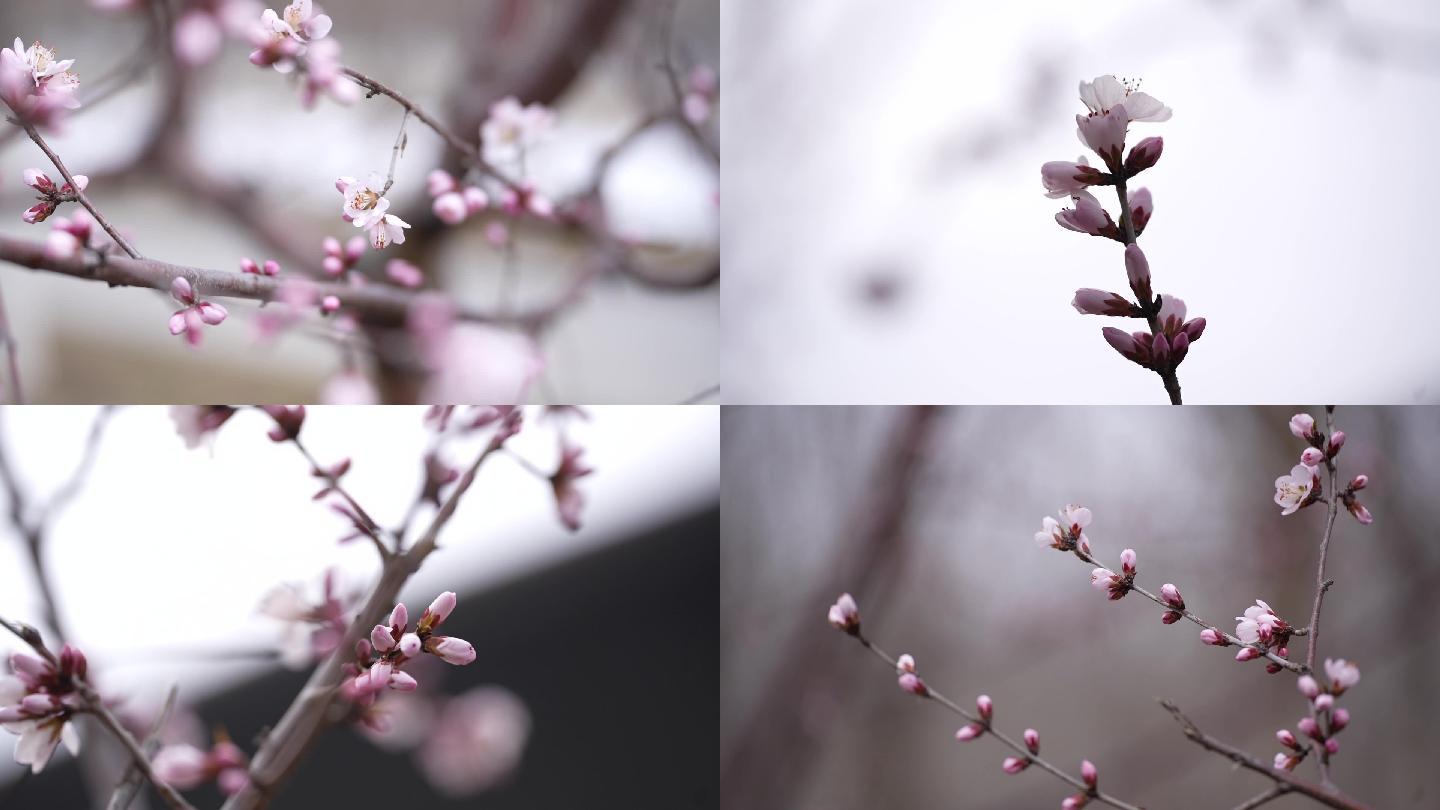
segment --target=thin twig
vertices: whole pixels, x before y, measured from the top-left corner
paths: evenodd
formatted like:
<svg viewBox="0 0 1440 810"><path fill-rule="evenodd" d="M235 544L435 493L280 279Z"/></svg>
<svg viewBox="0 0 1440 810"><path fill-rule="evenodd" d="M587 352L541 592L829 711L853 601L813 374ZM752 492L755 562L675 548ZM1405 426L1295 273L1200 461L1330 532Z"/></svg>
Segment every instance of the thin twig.
<svg viewBox="0 0 1440 810"><path fill-rule="evenodd" d="M1265 804L1290 792L1290 788L1286 785L1278 783L1275 786L1247 800L1233 809L1236 810L1252 810Z"/></svg>
<svg viewBox="0 0 1440 810"><path fill-rule="evenodd" d="M340 481L329 469L322 466L318 462L297 436L291 441L311 466L313 474L322 478L328 487L342 497L354 512L361 522L357 527L372 541L383 562L389 560L393 555L380 536L380 526L343 486Z"/></svg>
<svg viewBox="0 0 1440 810"><path fill-rule="evenodd" d="M925 699L931 699L963 718L969 723L981 726L985 729L984 734L992 736L1014 751L1020 756L1096 800L1123 810L1144 810L1138 806L1130 804L1090 787L1081 779L1071 775L1036 754L1030 752L1028 748L997 730L987 721L961 707L953 701L927 685ZM897 660L877 647L862 635L856 633L855 637L862 645L888 664L893 672L897 667Z"/></svg>
<svg viewBox="0 0 1440 810"><path fill-rule="evenodd" d="M392 150L392 155L385 184L381 194L386 195L393 185L399 157L407 144L406 129L411 111L407 106L404 111L399 131Z"/></svg>
<svg viewBox="0 0 1440 810"><path fill-rule="evenodd" d="M24 404L23 388L18 363L18 349L10 323L2 294L0 296L0 342L4 343L9 374L5 400L8 404Z"/></svg>
<svg viewBox="0 0 1440 810"><path fill-rule="evenodd" d="M1316 590L1311 614L1310 631L1306 653L1306 666L1313 671L1320 632L1320 622L1323 599L1333 582L1325 579L1325 573L1329 544L1341 499L1337 491L1338 469L1334 459L1327 457L1325 461L1328 473L1328 491L1327 516L1320 544L1316 578ZM1322 784L1333 787L1329 772L1329 751L1321 744L1318 761ZM1333 405L1326 405L1325 410L1326 442L1334 435ZM1318 723L1321 718L1312 700L1310 706L1311 717Z"/></svg>
<svg viewBox="0 0 1440 810"><path fill-rule="evenodd" d="M110 798L107 810L127 810L144 783L144 776L138 767L132 764ZM172 685L162 709L152 726L150 733L142 744L142 749L147 757L153 758L160 746L161 735L176 706L178 697L178 685Z"/></svg>
<svg viewBox="0 0 1440 810"><path fill-rule="evenodd" d="M1297 778L1285 770L1275 768L1269 763L1264 762L1244 751L1221 741L1204 733L1169 700L1159 700L1161 704L1182 727L1187 738L1207 749L1229 759L1238 766L1253 771L1327 806L1343 810L1365 810L1364 806L1339 794Z"/></svg>

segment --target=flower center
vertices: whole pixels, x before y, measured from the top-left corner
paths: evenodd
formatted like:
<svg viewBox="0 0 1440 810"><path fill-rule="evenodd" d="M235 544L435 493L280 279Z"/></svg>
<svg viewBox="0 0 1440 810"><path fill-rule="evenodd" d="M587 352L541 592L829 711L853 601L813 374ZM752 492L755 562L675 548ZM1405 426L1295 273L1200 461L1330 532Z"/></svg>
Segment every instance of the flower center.
<svg viewBox="0 0 1440 810"><path fill-rule="evenodd" d="M352 199L352 207L358 210L371 210L377 205L380 195L374 191L367 188L356 193Z"/></svg>

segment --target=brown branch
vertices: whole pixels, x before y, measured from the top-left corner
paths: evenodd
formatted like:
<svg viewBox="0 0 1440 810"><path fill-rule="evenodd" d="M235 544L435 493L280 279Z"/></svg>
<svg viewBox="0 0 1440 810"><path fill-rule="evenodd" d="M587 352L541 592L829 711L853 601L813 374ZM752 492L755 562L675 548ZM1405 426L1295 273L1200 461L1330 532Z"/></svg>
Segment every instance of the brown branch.
<svg viewBox="0 0 1440 810"><path fill-rule="evenodd" d="M1327 457L1325 461L1328 472L1328 491L1327 516L1319 548L1319 556L1316 578L1316 590L1312 609L1306 655L1306 666L1313 671L1320 632L1320 622L1323 599L1333 582L1325 579L1327 557L1334 524L1336 520L1341 499L1337 491L1338 471L1335 460ZM1319 748L1319 768L1323 785L1332 786L1329 773L1329 753L1322 744ZM1333 405L1325 406L1326 438L1327 443L1334 434ZM1310 713L1315 722L1320 722L1319 712L1311 700Z"/></svg>
<svg viewBox="0 0 1440 810"><path fill-rule="evenodd" d="M1168 711L1181 726L1187 738L1206 749L1229 759L1238 766L1258 773L1272 780L1278 785L1285 785L1288 790L1302 794L1324 805L1342 810L1365 810L1364 806L1339 794L1297 778L1285 770L1274 768L1272 764L1263 762L1252 755L1204 733L1169 700L1159 700L1160 704Z"/></svg>
<svg viewBox="0 0 1440 810"><path fill-rule="evenodd" d="M1251 798L1234 808L1234 810L1252 810L1265 804L1290 792L1290 788L1283 784L1277 783L1275 786Z"/></svg>
<svg viewBox="0 0 1440 810"><path fill-rule="evenodd" d="M117 786L110 799L107 810L127 810L144 783L144 776L139 767L133 764ZM150 733L142 744L142 749L147 757L153 757L160 747L160 737L176 706L178 695L178 686L172 686L158 716L152 725Z"/></svg>

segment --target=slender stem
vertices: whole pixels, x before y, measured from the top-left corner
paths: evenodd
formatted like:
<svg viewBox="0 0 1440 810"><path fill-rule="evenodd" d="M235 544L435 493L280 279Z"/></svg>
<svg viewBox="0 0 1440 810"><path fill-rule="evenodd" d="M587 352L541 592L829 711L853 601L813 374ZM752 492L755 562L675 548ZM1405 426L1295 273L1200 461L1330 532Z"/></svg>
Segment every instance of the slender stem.
<svg viewBox="0 0 1440 810"><path fill-rule="evenodd" d="M1030 752L1028 748L996 729L987 721L969 712L950 699L927 685L925 699L931 699L973 724L985 727L985 734L992 736L1030 762L1048 772L1085 794L1101 802L1123 810L1144 810L1138 806L1127 803L1087 785L1083 780L1064 771L1036 754ZM872 652L893 670L897 667L897 660L877 647L862 635L857 633L855 637L864 647Z"/></svg>
<svg viewBox="0 0 1440 810"><path fill-rule="evenodd" d="M1276 664L1297 674L1307 674L1310 666L1285 659L1258 644L1249 644L1202 619L1187 609L1179 609L1171 606L1156 595L1137 584L1132 586L1132 591L1149 599L1169 611L1179 613L1182 617L1203 628L1214 630L1233 646L1249 647L1258 651L1267 659ZM1073 550L1075 556L1085 562L1098 567L1104 567L1089 554L1077 548ZM1304 635L1308 631L1296 630L1291 635Z"/></svg>
<svg viewBox="0 0 1440 810"><path fill-rule="evenodd" d="M1127 186L1122 172L1116 171L1115 176L1115 187L1120 208L1120 226L1123 243L1128 246L1137 242L1129 203ZM1183 404L1180 385L1176 371L1173 365L1163 371L1157 371L1173 406ZM1151 300L1139 302L1146 314L1146 318L1152 334L1157 336L1160 332L1157 316L1156 298L1152 296Z"/></svg>
<svg viewBox="0 0 1440 810"><path fill-rule="evenodd" d="M405 108L398 134L392 150L392 154L386 181L382 192L382 196L390 190L394 183L395 174L399 158L407 142L406 129L411 112L409 108Z"/></svg>
<svg viewBox="0 0 1440 810"><path fill-rule="evenodd" d="M1228 758L1238 766L1253 771L1327 806L1343 810L1365 810L1364 806L1327 789L1296 778L1289 772L1262 761L1250 754L1204 733L1169 700L1160 700L1161 705L1171 713L1174 718L1182 727L1187 738L1207 749Z"/></svg>
<svg viewBox="0 0 1440 810"><path fill-rule="evenodd" d="M1341 499L1337 490L1338 470L1334 459L1327 457L1325 461L1328 474L1328 487L1327 516L1320 544L1316 578L1316 590L1311 614L1310 631L1306 653L1306 666L1313 671L1320 632L1320 622L1323 599L1333 582L1325 579L1325 573L1329 544ZM1329 753L1322 744L1319 748L1319 768L1323 785L1334 787L1329 773ZM1327 405L1325 409L1326 431L1326 441L1334 435L1333 405ZM1310 704L1311 717L1319 724L1321 718L1312 700Z"/></svg>
<svg viewBox="0 0 1440 810"><path fill-rule="evenodd" d="M1234 808L1234 810L1252 810L1265 804L1290 792L1290 788L1283 784L1277 783L1275 786L1253 797Z"/></svg>
<svg viewBox="0 0 1440 810"><path fill-rule="evenodd" d="M112 794L107 810L126 810L133 801L144 781L144 777L139 767L133 764ZM172 686L159 714L151 727L151 731L142 745L142 749L148 759L154 756L160 747L160 736L174 711L178 697L178 686Z"/></svg>
<svg viewBox="0 0 1440 810"><path fill-rule="evenodd" d="M41 149L72 188L77 199L119 247L129 256L134 259L139 259L140 255L119 232L89 200L84 190L76 183L74 178L61 159L49 146L33 124L23 119L18 112L11 108L17 117L11 121L23 129L33 142Z"/></svg>
<svg viewBox="0 0 1440 810"><path fill-rule="evenodd" d="M322 467L297 436L291 441L311 466L313 474L321 477L330 489L342 497L361 521L360 529L373 543L383 562L394 556L381 539L379 525L348 492L337 477L326 468Z"/></svg>
<svg viewBox="0 0 1440 810"><path fill-rule="evenodd" d="M0 342L4 343L8 368L8 384L5 401L9 404L24 404L23 388L18 363L18 349L10 323L2 294L0 296Z"/></svg>

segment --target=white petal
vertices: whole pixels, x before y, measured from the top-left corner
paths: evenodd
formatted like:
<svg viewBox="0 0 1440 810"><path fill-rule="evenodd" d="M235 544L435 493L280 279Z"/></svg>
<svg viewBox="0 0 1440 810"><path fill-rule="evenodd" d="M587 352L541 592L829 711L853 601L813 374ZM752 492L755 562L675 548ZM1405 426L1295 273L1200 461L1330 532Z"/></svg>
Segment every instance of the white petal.
<svg viewBox="0 0 1440 810"><path fill-rule="evenodd" d="M78 732L73 723L67 722L63 725L61 733L61 739L66 748L73 755L78 755L80 748L81 741Z"/></svg>
<svg viewBox="0 0 1440 810"><path fill-rule="evenodd" d="M1172 110L1156 99L1144 92L1135 92L1124 98L1123 103L1129 117L1132 121L1161 122L1171 119Z"/></svg>
<svg viewBox="0 0 1440 810"><path fill-rule="evenodd" d="M1096 78L1093 84L1093 91L1096 97L1100 110L1107 110L1125 101L1126 97L1125 87L1112 75L1104 75Z"/></svg>

